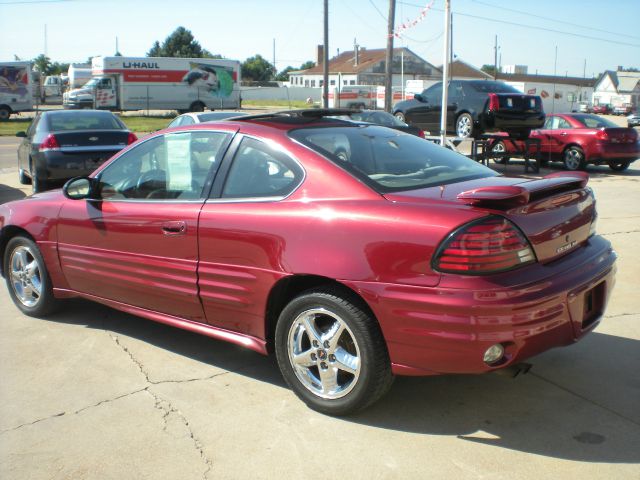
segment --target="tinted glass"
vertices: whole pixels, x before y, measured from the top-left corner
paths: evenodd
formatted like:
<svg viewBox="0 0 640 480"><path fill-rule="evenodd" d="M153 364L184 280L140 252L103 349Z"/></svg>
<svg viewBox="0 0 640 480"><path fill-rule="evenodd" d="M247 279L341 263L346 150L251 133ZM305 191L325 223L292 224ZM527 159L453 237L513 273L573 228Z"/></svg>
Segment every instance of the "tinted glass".
<svg viewBox="0 0 640 480"><path fill-rule="evenodd" d="M488 93L514 93L521 94L523 93L513 87L502 82L496 81L472 81L468 83L473 89L479 92Z"/></svg>
<svg viewBox="0 0 640 480"><path fill-rule="evenodd" d="M106 168L99 176L99 190L102 199L152 199L156 200L197 199L201 197L205 183L210 173L217 169L230 136L223 133L197 131L172 134L157 137L141 143L121 156Z"/></svg>
<svg viewBox="0 0 640 480"><path fill-rule="evenodd" d="M583 115L577 114L579 115L573 115L572 119L573 118L587 128L619 128L619 126L608 120L596 115L585 114Z"/></svg>
<svg viewBox="0 0 640 480"><path fill-rule="evenodd" d="M236 153L223 189L222 197L230 198L282 197L289 194L298 186L304 175L302 168L294 161L283 153L272 149L264 143L250 138L244 138Z"/></svg>
<svg viewBox="0 0 640 480"><path fill-rule="evenodd" d="M433 104L440 104L442 101L442 82L436 84L425 90L424 90L422 94L424 98L428 99L429 102Z"/></svg>
<svg viewBox="0 0 640 480"><path fill-rule="evenodd" d="M290 136L328 158L381 193L422 188L493 176L497 175L494 171L458 154L415 136L377 126L362 126L358 127L341 127L300 129L291 131Z"/></svg>
<svg viewBox="0 0 640 480"><path fill-rule="evenodd" d="M109 112L89 111L70 111L66 112L52 112L47 115L47 123L50 131L55 132L75 130L120 130L126 128L115 115Z"/></svg>

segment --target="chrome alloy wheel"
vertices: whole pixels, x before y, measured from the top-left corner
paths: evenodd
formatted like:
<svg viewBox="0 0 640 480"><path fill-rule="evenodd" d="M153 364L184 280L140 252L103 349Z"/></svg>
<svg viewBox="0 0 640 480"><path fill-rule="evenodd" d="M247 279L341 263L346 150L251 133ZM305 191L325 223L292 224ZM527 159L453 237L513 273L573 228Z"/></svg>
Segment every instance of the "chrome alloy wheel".
<svg viewBox="0 0 640 480"><path fill-rule="evenodd" d="M309 391L318 396L327 399L337 399L346 395L356 386L361 370L361 357L358 345L352 332L342 318L336 314L324 308L315 308L300 313L293 322L289 330L287 344L288 357L297 378Z"/></svg>
<svg viewBox="0 0 640 480"><path fill-rule="evenodd" d="M564 157L564 161L565 165L568 170L576 170L580 168L582 160L582 155L580 151L574 148L570 148L565 151Z"/></svg>
<svg viewBox="0 0 640 480"><path fill-rule="evenodd" d="M461 115L458 119L456 125L456 132L458 137L466 138L470 136L472 131L472 120L470 116L466 115Z"/></svg>
<svg viewBox="0 0 640 480"><path fill-rule="evenodd" d="M40 266L31 249L24 245L16 247L11 254L9 263L10 267L10 278L12 287L17 299L25 306L30 308L36 306L40 300L42 293L42 276Z"/></svg>

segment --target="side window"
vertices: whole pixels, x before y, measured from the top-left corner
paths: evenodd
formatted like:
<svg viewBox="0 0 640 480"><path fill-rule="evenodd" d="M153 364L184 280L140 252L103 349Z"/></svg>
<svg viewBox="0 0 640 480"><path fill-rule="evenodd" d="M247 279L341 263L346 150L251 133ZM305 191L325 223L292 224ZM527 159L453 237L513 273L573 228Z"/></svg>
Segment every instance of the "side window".
<svg viewBox="0 0 640 480"><path fill-rule="evenodd" d="M438 83L423 92L423 96L427 98L429 103L439 105L442 101L442 83Z"/></svg>
<svg viewBox="0 0 640 480"><path fill-rule="evenodd" d="M568 121L563 118L559 117L557 117L558 119L558 123L557 128L560 129L568 129L572 128Z"/></svg>
<svg viewBox="0 0 640 480"><path fill-rule="evenodd" d="M201 198L206 180L210 172L217 169L230 135L223 133L201 131L163 135L141 143L120 157L99 175L99 194L101 198L113 200L122 199L185 200Z"/></svg>
<svg viewBox="0 0 640 480"><path fill-rule="evenodd" d="M166 127L169 128L177 127L183 124L182 123L184 117L180 116L177 116L171 123Z"/></svg>
<svg viewBox="0 0 640 480"><path fill-rule="evenodd" d="M241 143L235 155L222 192L222 198L282 197L289 194L297 187L303 177L303 170L298 164L286 155L272 149L265 143L249 138L244 138Z"/></svg>
<svg viewBox="0 0 640 480"><path fill-rule="evenodd" d="M190 117L188 116L184 116L182 120L181 126L185 126L194 124L194 120Z"/></svg>
<svg viewBox="0 0 640 480"><path fill-rule="evenodd" d="M28 138L29 137L33 136L36 130L38 125L40 122L41 116L37 115L34 120L30 125L26 133L27 133Z"/></svg>
<svg viewBox="0 0 640 480"><path fill-rule="evenodd" d="M547 130L552 128L552 121L554 117L546 117L544 124L542 128Z"/></svg>

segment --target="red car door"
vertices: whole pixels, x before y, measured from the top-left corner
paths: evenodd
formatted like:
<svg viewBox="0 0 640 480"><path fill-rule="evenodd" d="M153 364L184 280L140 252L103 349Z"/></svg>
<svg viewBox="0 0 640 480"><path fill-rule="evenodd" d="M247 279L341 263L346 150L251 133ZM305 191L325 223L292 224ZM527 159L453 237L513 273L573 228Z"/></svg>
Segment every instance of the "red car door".
<svg viewBox="0 0 640 480"><path fill-rule="evenodd" d="M195 131L156 136L135 146L106 167L97 177L95 199L65 202L59 214L58 244L61 267L71 289L87 294L192 320L203 321L204 317L198 294L197 279L198 245L198 217L204 200L203 193L218 163L218 155L231 135L217 132Z"/></svg>

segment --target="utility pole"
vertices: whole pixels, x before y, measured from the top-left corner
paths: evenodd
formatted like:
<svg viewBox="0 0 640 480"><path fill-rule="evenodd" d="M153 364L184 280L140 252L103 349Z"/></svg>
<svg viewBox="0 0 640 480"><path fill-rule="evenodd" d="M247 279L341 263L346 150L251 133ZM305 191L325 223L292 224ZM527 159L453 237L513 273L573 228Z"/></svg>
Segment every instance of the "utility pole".
<svg viewBox="0 0 640 480"><path fill-rule="evenodd" d="M393 71L392 65L393 59L393 35L395 20L395 0L389 0L389 7L387 36L387 45L385 67L385 111L391 113L393 101L392 81Z"/></svg>
<svg viewBox="0 0 640 480"><path fill-rule="evenodd" d="M323 60L323 107L328 109L328 82L329 72L328 59L329 43L328 36L329 38L328 29L328 0L324 0L324 37Z"/></svg>
<svg viewBox="0 0 640 480"><path fill-rule="evenodd" d="M498 37L496 33L495 37L494 52L494 80L497 80L498 66Z"/></svg>
<svg viewBox="0 0 640 480"><path fill-rule="evenodd" d="M448 94L448 85L450 46L450 35L451 9L450 0L445 0L445 31L444 35L445 39L445 45L443 57L442 94L441 123L440 121L440 145L445 148L446 144L447 120Z"/></svg>
<svg viewBox="0 0 640 480"><path fill-rule="evenodd" d="M276 58L276 53L275 55L276 47L276 40L277 39L273 38L273 58L274 76L274 80L277 75Z"/></svg>

